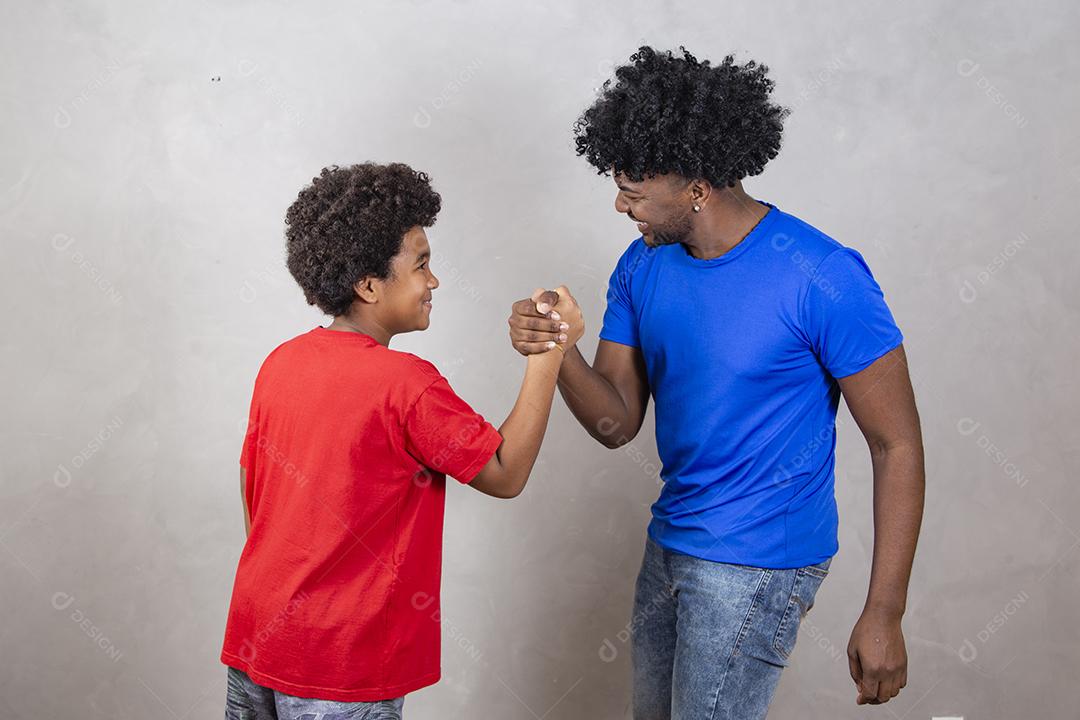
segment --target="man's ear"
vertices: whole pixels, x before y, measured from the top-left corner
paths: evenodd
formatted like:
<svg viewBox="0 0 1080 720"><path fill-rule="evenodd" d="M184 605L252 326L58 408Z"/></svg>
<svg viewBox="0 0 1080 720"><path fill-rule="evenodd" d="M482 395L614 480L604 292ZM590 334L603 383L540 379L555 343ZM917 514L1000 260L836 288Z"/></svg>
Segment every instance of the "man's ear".
<svg viewBox="0 0 1080 720"><path fill-rule="evenodd" d="M688 190L692 202L703 209L713 190L713 186L707 180L701 179L693 179L688 186Z"/></svg>
<svg viewBox="0 0 1080 720"><path fill-rule="evenodd" d="M353 289L358 298L362 301L371 304L378 303L379 295L378 279L368 276L354 284Z"/></svg>

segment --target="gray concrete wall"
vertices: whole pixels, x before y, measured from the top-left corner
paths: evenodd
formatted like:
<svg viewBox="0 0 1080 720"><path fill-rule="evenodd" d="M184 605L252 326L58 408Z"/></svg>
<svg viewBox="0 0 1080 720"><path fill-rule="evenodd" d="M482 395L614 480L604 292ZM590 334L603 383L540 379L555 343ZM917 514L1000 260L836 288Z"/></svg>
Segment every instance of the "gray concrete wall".
<svg viewBox="0 0 1080 720"><path fill-rule="evenodd" d="M605 280L635 228L613 210L614 186L573 155L570 125L611 69L642 43L766 62L778 84L777 98L793 108L782 153L747 189L860 250L872 267L905 333L927 443L927 510L905 622L910 684L886 709L856 708L844 652L867 588L872 542L872 481L868 451L849 414L841 410L837 484L842 544L776 696L772 717L1074 717L1072 686L1080 666L1076 373L1080 314L1074 199L1080 186L1078 9L1076 3L644 3L149 3L6 2L0 37L0 235L3 239L3 431L0 442L1 718L220 718L226 677L218 657L235 564L243 541L236 461L254 373L270 348L320 323L283 267L282 217L298 189L328 163L401 160L432 173L446 208L430 235L441 283L431 329L393 344L432 359L470 403L497 424L511 407L524 365L505 337L509 305L539 285L568 284L586 309L589 358L601 323ZM448 494L444 585L444 680L407 700L409 718L627 718L630 650L623 640L650 505L658 491L652 419L630 449L609 452L588 438L559 401L529 490L510 504L456 486Z"/></svg>

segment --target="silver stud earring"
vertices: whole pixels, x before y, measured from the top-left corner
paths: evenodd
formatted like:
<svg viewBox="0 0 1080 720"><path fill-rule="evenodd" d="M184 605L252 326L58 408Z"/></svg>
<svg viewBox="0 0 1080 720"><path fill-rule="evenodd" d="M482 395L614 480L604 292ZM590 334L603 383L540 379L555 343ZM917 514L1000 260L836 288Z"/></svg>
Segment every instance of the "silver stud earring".
<svg viewBox="0 0 1080 720"><path fill-rule="evenodd" d="M693 211L695 212L699 212L700 210L700 206L696 204L693 207Z"/></svg>

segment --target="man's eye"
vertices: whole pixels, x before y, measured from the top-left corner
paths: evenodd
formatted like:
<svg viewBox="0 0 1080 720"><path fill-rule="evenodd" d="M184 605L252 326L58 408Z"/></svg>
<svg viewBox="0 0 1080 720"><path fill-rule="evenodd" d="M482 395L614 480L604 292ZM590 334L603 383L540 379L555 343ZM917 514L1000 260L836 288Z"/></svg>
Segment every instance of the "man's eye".
<svg viewBox="0 0 1080 720"><path fill-rule="evenodd" d="M419 268L422 269L426 267L427 265L427 263L426 262L419 264Z"/></svg>

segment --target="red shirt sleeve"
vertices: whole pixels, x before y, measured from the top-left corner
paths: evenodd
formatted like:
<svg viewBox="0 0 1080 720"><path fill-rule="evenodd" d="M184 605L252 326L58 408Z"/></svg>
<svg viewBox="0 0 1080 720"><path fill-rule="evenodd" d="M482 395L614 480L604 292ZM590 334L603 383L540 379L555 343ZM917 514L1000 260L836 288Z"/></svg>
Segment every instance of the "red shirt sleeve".
<svg viewBox="0 0 1080 720"><path fill-rule="evenodd" d="M239 461L241 467L251 470L256 450L257 439L257 409L255 405L255 399L253 398L249 413L247 426L244 437Z"/></svg>
<svg viewBox="0 0 1080 720"><path fill-rule="evenodd" d="M502 438L498 431L454 392L445 378L440 376L417 399L406 415L404 426L405 446L410 455L430 469L452 477L463 483L471 482L501 444Z"/></svg>

